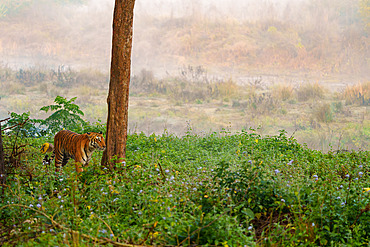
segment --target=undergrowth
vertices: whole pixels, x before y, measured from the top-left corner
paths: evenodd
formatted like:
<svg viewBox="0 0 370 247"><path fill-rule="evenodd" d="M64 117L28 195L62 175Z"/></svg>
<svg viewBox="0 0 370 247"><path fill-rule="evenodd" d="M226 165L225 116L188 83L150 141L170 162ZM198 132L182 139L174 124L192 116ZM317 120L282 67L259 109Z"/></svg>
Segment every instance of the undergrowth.
<svg viewBox="0 0 370 247"><path fill-rule="evenodd" d="M202 136L196 135L190 131L181 138L169 134L155 135L134 134L128 136L126 162L116 163L116 169L113 173L100 167L101 152L95 154L90 165L80 174L76 174L71 164L67 165L61 175L54 173L54 167L43 167L38 149L45 139L41 138L26 138L17 141L28 146L21 162L25 169L12 171L8 176L6 185L2 188L0 241L3 246L90 245L95 244L111 244L160 245L175 246L180 245L257 246L294 246L303 244L307 246L324 246L346 244L354 246L362 246L370 241L370 228L368 223L370 219L369 172L369 151L324 153L306 148L287 136L283 130L278 136L262 137L252 130L232 134L225 131ZM4 136L6 145L11 145L14 140L12 136ZM32 176L26 175L25 170L31 171Z"/></svg>

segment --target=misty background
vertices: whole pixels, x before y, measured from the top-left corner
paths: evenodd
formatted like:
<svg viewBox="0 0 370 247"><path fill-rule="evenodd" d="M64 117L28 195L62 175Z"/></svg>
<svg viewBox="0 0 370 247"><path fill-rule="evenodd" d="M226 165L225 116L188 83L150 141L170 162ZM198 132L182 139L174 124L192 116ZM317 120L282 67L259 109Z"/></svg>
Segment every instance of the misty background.
<svg viewBox="0 0 370 247"><path fill-rule="evenodd" d="M285 129L299 140L315 148L326 150L333 146L341 148L367 149L370 141L369 102L370 97L369 74L369 50L370 8L368 0L213 0L136 0L132 60L132 76L129 118L130 132L160 133L165 130L181 135L190 129L197 133L223 130L238 131L252 127L264 134L277 134L279 129ZM0 0L0 81L1 85L0 118L5 118L9 112L30 112L32 116L46 117L39 112L39 107L52 103L56 95L76 98L89 121L106 120L106 99L109 80L112 23L114 0Z"/></svg>
<svg viewBox="0 0 370 247"><path fill-rule="evenodd" d="M206 1L156 0L136 0L135 10L133 56L133 71L139 71L143 68L154 68L158 70L175 69L188 63L213 66L244 71L253 68L263 69L267 66L271 69L285 68L290 70L305 69L332 72L360 73L366 76L369 68L368 17L364 11L368 11L364 5L361 13L361 2L368 5L368 1L337 0L333 1L301 0L274 1L240 0L231 1L223 0ZM11 7L1 19L1 34L0 51L2 63L17 68L27 66L56 66L63 64L76 68L91 67L109 71L113 7L114 1L110 0L60 1L30 0L26 1L2 0L2 5Z"/></svg>

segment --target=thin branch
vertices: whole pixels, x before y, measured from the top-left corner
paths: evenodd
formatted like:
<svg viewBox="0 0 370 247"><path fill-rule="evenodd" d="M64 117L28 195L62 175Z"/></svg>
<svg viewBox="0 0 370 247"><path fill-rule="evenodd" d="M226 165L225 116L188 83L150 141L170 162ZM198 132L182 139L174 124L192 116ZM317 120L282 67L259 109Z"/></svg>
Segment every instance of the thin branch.
<svg viewBox="0 0 370 247"><path fill-rule="evenodd" d="M99 217L96 217L103 222L110 231L113 236L114 236L114 234L111 228L104 220Z"/></svg>
<svg viewBox="0 0 370 247"><path fill-rule="evenodd" d="M161 173L165 180L166 177L163 171L161 164L158 162L158 164L160 168Z"/></svg>
<svg viewBox="0 0 370 247"><path fill-rule="evenodd" d="M15 124L15 125L8 127L4 129L3 130L3 131L14 128L15 127L20 125L24 125L29 119L26 119L24 122Z"/></svg>
<svg viewBox="0 0 370 247"><path fill-rule="evenodd" d="M146 236L140 244L144 244L148 239L151 232L153 232L153 231L155 228L157 224L157 222L155 222L152 227L149 228L148 230L149 230Z"/></svg>
<svg viewBox="0 0 370 247"><path fill-rule="evenodd" d="M6 121L10 119L10 117L7 118L2 120L0 120L0 123Z"/></svg>
<svg viewBox="0 0 370 247"><path fill-rule="evenodd" d="M358 220L362 215L364 213L370 211L370 202L365 208L360 210L360 213L356 218L354 222L350 227L351 228L353 228L355 224L356 224Z"/></svg>
<svg viewBox="0 0 370 247"><path fill-rule="evenodd" d="M295 129L289 138L289 139L293 138L294 135L298 129Z"/></svg>

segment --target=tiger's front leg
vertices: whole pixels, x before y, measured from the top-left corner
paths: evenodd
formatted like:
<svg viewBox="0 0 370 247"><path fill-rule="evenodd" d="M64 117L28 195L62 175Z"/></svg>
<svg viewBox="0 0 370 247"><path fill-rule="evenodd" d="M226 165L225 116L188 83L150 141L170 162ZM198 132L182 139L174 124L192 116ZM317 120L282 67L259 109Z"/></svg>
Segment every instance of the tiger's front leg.
<svg viewBox="0 0 370 247"><path fill-rule="evenodd" d="M83 167L87 166L88 164L88 160L83 158L82 156L80 159L75 159L75 164L76 172L79 173L83 172Z"/></svg>
<svg viewBox="0 0 370 247"><path fill-rule="evenodd" d="M76 172L79 173L83 172L83 168L81 167L83 167L82 163L75 161L75 164Z"/></svg>
<svg viewBox="0 0 370 247"><path fill-rule="evenodd" d="M86 151L85 153L81 152L82 153L79 159L75 159L75 165L77 173L83 172L83 167L87 167L91 158L91 154L90 156L86 154Z"/></svg>

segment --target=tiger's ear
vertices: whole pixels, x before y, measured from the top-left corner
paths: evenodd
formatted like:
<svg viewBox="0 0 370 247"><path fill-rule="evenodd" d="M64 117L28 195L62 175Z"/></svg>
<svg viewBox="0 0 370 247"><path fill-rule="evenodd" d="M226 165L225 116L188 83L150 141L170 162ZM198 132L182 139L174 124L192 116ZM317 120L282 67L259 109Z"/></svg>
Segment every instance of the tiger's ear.
<svg viewBox="0 0 370 247"><path fill-rule="evenodd" d="M99 133L99 134L103 134L101 130Z"/></svg>
<svg viewBox="0 0 370 247"><path fill-rule="evenodd" d="M90 141L93 137L93 136L91 132L87 132L86 134Z"/></svg>

